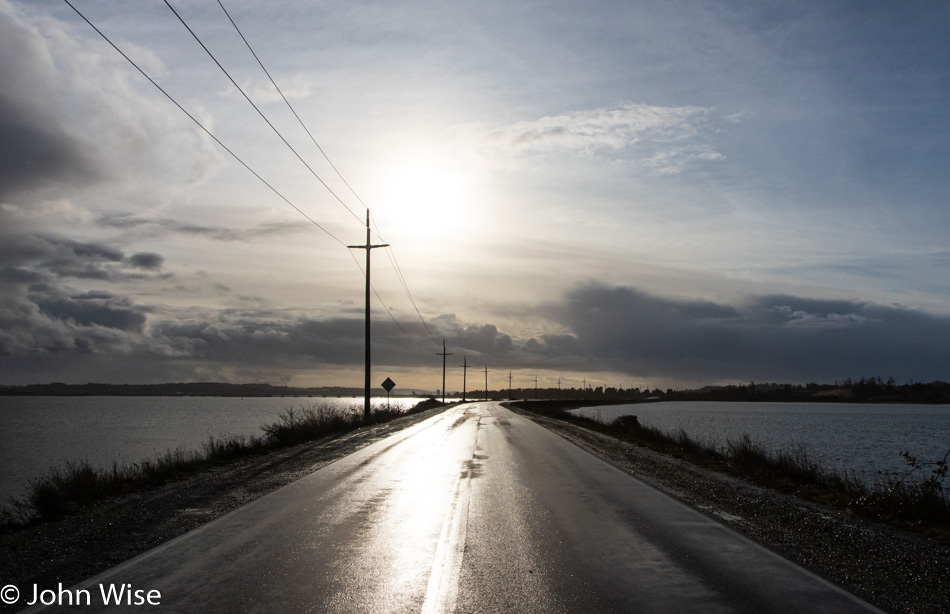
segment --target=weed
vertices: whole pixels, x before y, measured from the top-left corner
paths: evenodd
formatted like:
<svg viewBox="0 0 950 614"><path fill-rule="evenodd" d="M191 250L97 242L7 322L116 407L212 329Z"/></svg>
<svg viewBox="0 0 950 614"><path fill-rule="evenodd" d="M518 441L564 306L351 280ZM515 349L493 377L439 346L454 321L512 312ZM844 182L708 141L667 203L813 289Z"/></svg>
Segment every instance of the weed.
<svg viewBox="0 0 950 614"><path fill-rule="evenodd" d="M945 540L950 534L950 499L943 487L950 463L950 449L942 458L932 462L924 462L906 452L901 454L911 469L903 475L887 477L869 484L851 474L828 470L809 456L803 445L774 453L755 443L747 434L736 440L728 440L724 447L698 442L681 429L673 435L648 425L641 425L635 416L623 416L608 424L571 414L565 410L570 406L541 401L537 406L532 402L514 403L517 407L584 427L663 453L687 459L700 465L713 468L760 485L845 509L860 516L922 531ZM920 482L911 480L918 473L930 469L930 474Z"/></svg>
<svg viewBox="0 0 950 614"><path fill-rule="evenodd" d="M225 437L209 436L199 450L174 449L156 457L127 465L112 464L111 469L98 468L85 461L66 463L52 468L43 476L30 482L25 496L20 498L11 497L5 506L0 507L0 531L16 530L30 523L54 521L75 513L86 507L114 496L179 479L217 463L223 463L374 424L387 422L404 415L418 413L442 404L430 398L405 411L376 408L365 418L361 406L342 407L327 403L306 406L298 409L289 408L280 413L276 422L262 426L263 436L230 435Z"/></svg>

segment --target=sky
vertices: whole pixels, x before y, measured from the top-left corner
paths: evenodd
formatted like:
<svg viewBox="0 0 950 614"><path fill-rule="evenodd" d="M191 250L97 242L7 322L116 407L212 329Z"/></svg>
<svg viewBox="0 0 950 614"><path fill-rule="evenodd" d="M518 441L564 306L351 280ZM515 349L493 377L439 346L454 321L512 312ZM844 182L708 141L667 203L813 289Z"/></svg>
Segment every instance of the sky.
<svg viewBox="0 0 950 614"><path fill-rule="evenodd" d="M483 385L487 367L490 388L552 386L692 387L753 381L804 383L877 376L904 382L950 379L950 6L943 2L612 1L582 2L483 0L477 2L172 0L147 2L71 0L72 4L181 107L177 106L63 1L0 1L0 384L199 381L260 382L298 386L363 385L365 250L365 210L372 212L372 249L373 382L391 377L399 390L441 388L442 342L447 346L447 390L462 389L462 361L469 363L468 389ZM267 70L266 74L231 23L228 13ZM240 91L187 29L184 22L230 75Z"/></svg>

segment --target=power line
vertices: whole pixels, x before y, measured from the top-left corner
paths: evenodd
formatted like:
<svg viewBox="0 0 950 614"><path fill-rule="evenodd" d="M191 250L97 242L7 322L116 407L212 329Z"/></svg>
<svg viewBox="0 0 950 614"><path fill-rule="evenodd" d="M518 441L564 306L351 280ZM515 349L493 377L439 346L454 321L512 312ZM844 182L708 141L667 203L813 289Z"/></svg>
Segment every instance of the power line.
<svg viewBox="0 0 950 614"><path fill-rule="evenodd" d="M220 0L218 0L218 3L238 34L244 42L253 56L276 89L292 113L320 152L337 175L364 208L369 208L343 176L317 141L298 114L277 84L235 22Z"/></svg>
<svg viewBox="0 0 950 614"><path fill-rule="evenodd" d="M217 0L220 7L248 49L272 84L280 95L283 100L300 125L310 138L313 143L340 179L358 201L368 210L369 208L345 178L329 157L325 151L319 144L313 135L284 94L253 48L221 1ZM390 246L386 253L393 267L401 286L407 295L410 301L430 339L434 339L433 335L419 309L416 303L406 280L396 259L394 249ZM380 240L385 242L374 218L372 223L376 230L375 234ZM202 43L202 47L214 60L214 57ZM385 304L379 296L374 287L373 291L377 296L385 307ZM191 29L188 29L201 45L201 42ZM233 79L228 75L232 82L244 94L243 90L235 83ZM215 58L215 61L225 74L229 74L219 64ZM392 315L391 316L396 324L402 329L402 328ZM184 22L176 11L176 17L177 15L184 25ZM245 98L253 104L245 93ZM259 113L263 116L259 109L255 106ZM164 1L168 4L168 0ZM174 9L169 5L170 8ZM186 28L188 27L185 23Z"/></svg>
<svg viewBox="0 0 950 614"><path fill-rule="evenodd" d="M68 0L63 1L73 10L128 62L206 134L273 192L306 219L344 247L349 247L346 243L312 218L286 197L252 168L208 129L152 78ZM170 9L248 101L281 139L321 183L352 215L356 215L311 168L286 140L234 80L170 4L165 0L166 4ZM397 276L407 293L429 336L433 336L417 307L393 255L391 259L397 272ZM393 315L375 287L371 285L371 290L399 330L412 341L412 337ZM354 261L365 277L365 273L354 255ZM362 203L355 191L354 196Z"/></svg>
<svg viewBox="0 0 950 614"><path fill-rule="evenodd" d="M435 339L416 303L406 280L399 266L395 256L395 251L391 245L386 252L394 269L398 279L409 299L430 339L434 341ZM377 225L377 237L383 240ZM372 223L376 225L375 218Z"/></svg>
<svg viewBox="0 0 950 614"><path fill-rule="evenodd" d="M294 154L309 171L344 208L359 221L363 221L329 186L313 169L293 147L233 78L214 55L174 8L168 0L164 0L166 5L220 69L280 139Z"/></svg>
<svg viewBox="0 0 950 614"><path fill-rule="evenodd" d="M374 286L371 282L370 286L371 290L386 312L396 325L399 330L405 334L410 341L414 341L413 337L406 331L391 312L391 311ZM356 264L357 267L365 278L366 273L356 256L350 250L350 254Z"/></svg>
<svg viewBox="0 0 950 614"><path fill-rule="evenodd" d="M75 12L129 63L176 106L204 132L266 186L301 215L336 241L346 248L347 244L309 216L269 183L220 140L140 67L68 0L63 1Z"/></svg>

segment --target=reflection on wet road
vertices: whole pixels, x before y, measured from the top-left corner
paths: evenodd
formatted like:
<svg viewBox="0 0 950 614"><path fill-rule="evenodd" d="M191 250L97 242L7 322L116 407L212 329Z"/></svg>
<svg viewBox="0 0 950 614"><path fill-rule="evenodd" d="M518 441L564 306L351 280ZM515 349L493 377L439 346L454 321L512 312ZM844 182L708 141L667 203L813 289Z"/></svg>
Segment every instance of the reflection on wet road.
<svg viewBox="0 0 950 614"><path fill-rule="evenodd" d="M181 612L799 612L861 612L874 610L827 583L597 459L541 427L490 402L459 406L377 443L85 583L124 583L163 594L159 610Z"/></svg>

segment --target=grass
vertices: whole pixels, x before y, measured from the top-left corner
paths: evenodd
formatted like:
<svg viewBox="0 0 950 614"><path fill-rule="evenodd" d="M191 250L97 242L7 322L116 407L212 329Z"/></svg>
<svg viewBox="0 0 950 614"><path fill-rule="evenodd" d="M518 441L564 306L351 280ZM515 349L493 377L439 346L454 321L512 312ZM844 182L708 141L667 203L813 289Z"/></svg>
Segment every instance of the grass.
<svg viewBox="0 0 950 614"><path fill-rule="evenodd" d="M947 465L946 460L923 464L907 454L903 455L911 468L905 475L880 476L875 482L869 484L850 474L829 470L810 457L802 446L773 453L753 441L747 434L721 447L696 440L683 431L668 433L651 426L641 425L635 416L623 416L609 424L567 413L574 404L551 402L519 402L516 406L529 411L567 422L710 468L768 488L842 509L861 517L916 531L946 543L950 542L950 500L942 485ZM925 466L934 466L931 475L920 481L914 474Z"/></svg>
<svg viewBox="0 0 950 614"><path fill-rule="evenodd" d="M85 461L67 463L53 467L44 476L31 481L24 496L10 499L5 507L0 508L0 531L12 531L34 523L55 521L76 513L87 507L114 497L178 480L211 467L243 458L389 421L402 416L418 413L443 404L429 398L406 411L377 407L365 418L360 404L344 407L328 403L308 405L299 409L289 408L281 412L276 422L261 427L263 433L259 436L232 435L225 437L209 437L199 450L169 449L163 455L128 465L113 463L111 469L98 468Z"/></svg>

